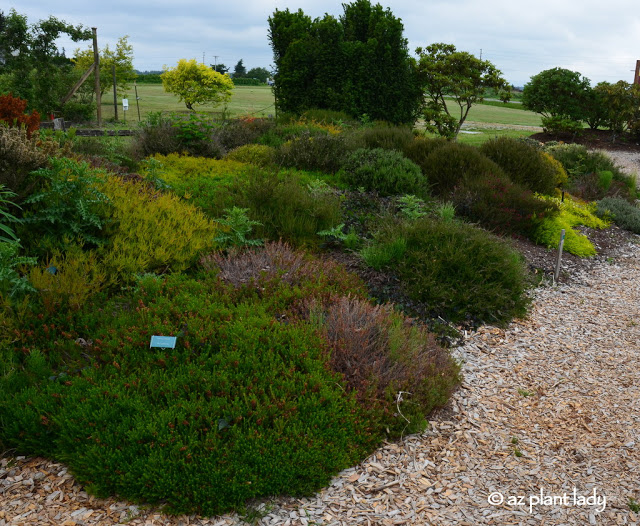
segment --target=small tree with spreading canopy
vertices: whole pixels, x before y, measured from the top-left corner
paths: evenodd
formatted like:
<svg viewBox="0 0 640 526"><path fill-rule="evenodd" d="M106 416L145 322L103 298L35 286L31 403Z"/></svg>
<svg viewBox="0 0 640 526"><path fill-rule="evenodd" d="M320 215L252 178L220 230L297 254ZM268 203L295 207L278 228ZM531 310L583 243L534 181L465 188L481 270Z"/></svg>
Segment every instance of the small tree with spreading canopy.
<svg viewBox="0 0 640 526"><path fill-rule="evenodd" d="M427 128L447 138L456 138L473 104L481 102L486 89L493 88L503 102L507 102L511 95L510 87L497 68L489 61L479 59L467 52L457 51L453 44L435 43L425 49L417 47L416 52L419 56L418 69L419 78L428 97L424 113ZM460 110L454 114L449 107L456 105Z"/></svg>
<svg viewBox="0 0 640 526"><path fill-rule="evenodd" d="M104 95L112 86L112 69L115 64L117 90L120 95L124 95L130 84L136 79L137 75L133 66L133 48L128 41L128 34L118 40L114 51L107 44L100 52L100 83L101 95ZM77 49L73 58L71 59L75 66L76 72L80 75L87 71L94 61L94 56L93 47L82 50ZM93 82L84 82L83 88L92 93L93 89Z"/></svg>
<svg viewBox="0 0 640 526"><path fill-rule="evenodd" d="M585 120L590 117L591 112L587 111L592 95L589 78L582 77L580 73L561 68L553 68L532 76L529 82L524 86L522 98L523 107L542 115L542 123L544 128L552 132L564 131L575 132L582 128L581 121Z"/></svg>
<svg viewBox="0 0 640 526"><path fill-rule="evenodd" d="M194 59L190 60L181 59L175 68L170 69L166 66L163 67L162 82L165 91L177 95L180 101L184 101L187 108L194 111L194 104L210 104L217 105L230 100L234 84L228 75L223 75L198 62Z"/></svg>

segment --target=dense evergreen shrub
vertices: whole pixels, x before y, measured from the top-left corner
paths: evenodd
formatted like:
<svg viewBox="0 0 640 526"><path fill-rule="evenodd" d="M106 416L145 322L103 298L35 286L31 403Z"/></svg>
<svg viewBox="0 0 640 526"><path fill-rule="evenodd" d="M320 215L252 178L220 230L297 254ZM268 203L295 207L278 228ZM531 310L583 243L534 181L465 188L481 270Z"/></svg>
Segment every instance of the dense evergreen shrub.
<svg viewBox="0 0 640 526"><path fill-rule="evenodd" d="M362 188L375 191L382 195L405 194L414 194L422 197L428 193L427 180L416 164L407 159L399 152L379 148L371 149L362 148L355 151L347 157L340 174L341 178L353 188Z"/></svg>
<svg viewBox="0 0 640 526"><path fill-rule="evenodd" d="M414 141L414 136L410 127L403 126L377 125L369 127L362 127L349 133L347 140L351 150L355 150L361 148L367 148L371 149L378 148L402 152Z"/></svg>
<svg viewBox="0 0 640 526"><path fill-rule="evenodd" d="M556 165L554 161L545 156L544 152L523 141L507 137L501 137L487 141L480 146L480 152L499 165L511 180L534 192L552 195L557 187L565 182L567 177L562 166Z"/></svg>
<svg viewBox="0 0 640 526"><path fill-rule="evenodd" d="M448 197L456 186L468 180L470 181L491 175L498 176L504 175L503 170L494 162L482 154L477 148L467 145L454 142L437 148L421 163L422 170L436 194Z"/></svg>
<svg viewBox="0 0 640 526"><path fill-rule="evenodd" d="M406 250L402 258L393 263L392 268L398 272L404 289L410 297L427 305L432 311L453 321L462 322L506 324L512 319L525 314L530 301L527 293L529 282L522 257L504 242L483 230L457 221L439 221L424 217L414 221L390 222L382 226L376 237L376 243L387 243L403 237L406 241Z"/></svg>
<svg viewBox="0 0 640 526"><path fill-rule="evenodd" d="M276 153L274 149L268 146L257 144L249 144L235 148L226 154L225 159L240 162L253 164L264 167L272 165L275 161Z"/></svg>
<svg viewBox="0 0 640 526"><path fill-rule="evenodd" d="M273 128L275 124L272 120L260 118L242 118L226 121L216 132L216 136L225 149L229 151L244 145L254 143L263 135Z"/></svg>
<svg viewBox="0 0 640 526"><path fill-rule="evenodd" d="M436 138L416 137L405 146L402 152L406 157L415 163L424 171L423 165L424 165L429 155L436 149L449 144L449 140L442 138Z"/></svg>
<svg viewBox="0 0 640 526"><path fill-rule="evenodd" d="M148 272L183 271L196 262L203 251L210 250L215 247L214 237L217 231L217 226L192 204L183 201L175 195L153 191L147 186L134 182L125 182L111 176L101 189L108 197L112 207L105 230L110 242L101 248L100 254L111 283L129 282L135 274Z"/></svg>
<svg viewBox="0 0 640 526"><path fill-rule="evenodd" d="M597 215L604 219L611 218L619 227L640 235L640 209L636 206L623 199L607 197L597 202Z"/></svg>
<svg viewBox="0 0 640 526"><path fill-rule="evenodd" d="M277 151L276 160L281 166L292 167L302 170L319 171L329 173L335 173L340 169L347 155L344 138L339 135L320 135L313 137L308 134L304 134L283 144Z"/></svg>
<svg viewBox="0 0 640 526"><path fill-rule="evenodd" d="M558 213L559 209L555 202L540 200L530 190L503 177L490 175L471 181L466 181L456 188L453 193L453 201L456 207L457 214L479 224L486 229L499 234L522 236L531 239L544 218Z"/></svg>

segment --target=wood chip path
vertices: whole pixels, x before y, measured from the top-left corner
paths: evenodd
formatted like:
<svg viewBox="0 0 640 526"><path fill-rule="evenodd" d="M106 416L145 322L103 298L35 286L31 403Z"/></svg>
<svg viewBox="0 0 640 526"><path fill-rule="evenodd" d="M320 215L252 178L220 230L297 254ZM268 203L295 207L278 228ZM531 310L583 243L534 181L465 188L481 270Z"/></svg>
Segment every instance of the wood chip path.
<svg viewBox="0 0 640 526"><path fill-rule="evenodd" d="M629 509L630 498L640 503L640 247L632 244L624 247L613 262L601 260L569 285L537 289L535 307L528 319L515 322L506 331L488 326L468 336L466 344L454 352L464 363L464 383L446 410L435 416L428 431L382 447L362 464L338 475L330 486L313 498L280 500L260 505L265 514L257 523L265 525L534 525L640 525L640 516ZM38 458L5 458L0 461L0 525L199 525L222 526L242 523L237 515L208 518L193 516L166 517L156 509L110 500L97 500L84 493L63 466Z"/></svg>

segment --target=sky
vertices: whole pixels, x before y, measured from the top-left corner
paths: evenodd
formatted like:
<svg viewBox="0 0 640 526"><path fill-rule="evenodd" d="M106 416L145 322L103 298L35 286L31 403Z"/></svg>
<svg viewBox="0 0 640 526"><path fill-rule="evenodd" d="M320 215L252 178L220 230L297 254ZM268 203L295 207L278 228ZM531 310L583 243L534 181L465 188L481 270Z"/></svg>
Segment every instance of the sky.
<svg viewBox="0 0 640 526"><path fill-rule="evenodd" d="M454 44L459 51L466 51L493 63L509 83L522 87L534 75L546 69L561 67L579 72L594 84L601 82L633 81L636 61L640 59L640 10L636 0L541 0L521 2L508 0L380 0L380 4L403 21L410 52L414 54L416 48L439 42ZM0 10L8 13L12 7L32 24L51 15L68 23L97 28L99 48L114 47L120 37L127 35L134 52L134 67L139 71L161 70L164 64L173 68L180 58L196 59L207 64L222 63L231 68L242 58L245 68L262 67L272 70L273 58L267 35L269 16L277 9L302 10L314 19L328 13L337 17L343 12L342 4L349 1L285 0L104 0L97 2L82 0L22 0L15 2L0 0ZM87 48L92 42L76 43L62 39L57 43L70 57L78 47Z"/></svg>

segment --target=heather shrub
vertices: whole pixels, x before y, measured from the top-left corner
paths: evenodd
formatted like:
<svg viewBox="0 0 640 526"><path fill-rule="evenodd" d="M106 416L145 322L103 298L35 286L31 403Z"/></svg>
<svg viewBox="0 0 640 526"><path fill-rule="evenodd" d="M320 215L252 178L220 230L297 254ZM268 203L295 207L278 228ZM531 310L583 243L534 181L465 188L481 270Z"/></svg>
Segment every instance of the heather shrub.
<svg viewBox="0 0 640 526"><path fill-rule="evenodd" d="M375 411L380 426L386 427L394 437L404 432L408 433L421 432L425 428L426 418L434 408L443 406L447 401L453 389L459 382L459 367L446 351L436 343L434 336L394 311L391 305L373 305L362 299L343 296L334 299L327 307L311 302L309 315L318 322L331 350L329 362L332 370L342 374L348 390L356 393L356 397L363 406Z"/></svg>
<svg viewBox="0 0 640 526"><path fill-rule="evenodd" d="M537 197L528 189L503 177L490 175L471 181L466 181L456 188L453 193L453 199L458 215L477 223L484 228L498 234L523 236L532 239L537 229L544 219L558 213L559 209L555 202L543 200Z"/></svg>
<svg viewBox="0 0 640 526"><path fill-rule="evenodd" d="M255 230L256 237L274 240L282 239L296 246L317 246L319 239L317 232L330 229L338 225L341 219L340 200L338 192L324 193L320 199L307 183L311 180L303 173L288 171L269 171L253 167L244 177L236 178L231 185L218 195L216 205L220 210L234 206L249 209L249 218L262 223Z"/></svg>
<svg viewBox="0 0 640 526"><path fill-rule="evenodd" d="M565 182L567 178L563 168L547 157L538 149L523 141L507 137L499 137L483 143L480 147L480 152L499 165L511 180L534 192L550 195L554 194L555 188Z"/></svg>
<svg viewBox="0 0 640 526"><path fill-rule="evenodd" d="M236 148L227 153L225 159L244 163L248 163L263 167L271 166L275 161L275 150L268 146L256 144L247 144Z"/></svg>
<svg viewBox="0 0 640 526"><path fill-rule="evenodd" d="M197 113L189 113L188 115L176 114L171 116L172 126L178 130L177 137L180 144L180 151L187 153L193 156L199 156L217 159L222 158L226 153L226 149L218 135L218 125L210 119L209 115Z"/></svg>
<svg viewBox="0 0 640 526"><path fill-rule="evenodd" d="M257 142L260 137L271 130L275 125L271 120L258 118L243 118L226 121L216 132L216 136L227 152L242 146Z"/></svg>
<svg viewBox="0 0 640 526"><path fill-rule="evenodd" d="M408 194L423 196L428 193L427 180L417 165L404 157L401 153L380 148L370 149L363 148L353 152L347 158L340 173L341 179L353 188L362 188L375 191L381 195Z"/></svg>
<svg viewBox="0 0 640 526"><path fill-rule="evenodd" d="M313 122L323 124L337 124L342 125L355 123L355 118L343 111L313 108L305 111L301 114L301 119L308 122Z"/></svg>
<svg viewBox="0 0 640 526"><path fill-rule="evenodd" d="M7 127L0 124L0 184L16 194L14 201L19 203L39 187L39 178L29 175L34 171L47 165L48 159L47 151L39 148L36 136L29 138L25 129Z"/></svg>
<svg viewBox="0 0 640 526"><path fill-rule="evenodd" d="M371 127L362 127L350 133L346 139L350 150L356 150L361 148L395 150L402 153L414 140L414 136L411 128L404 126L379 125Z"/></svg>
<svg viewBox="0 0 640 526"><path fill-rule="evenodd" d="M329 133L326 125L316 124L311 124L299 121L295 121L287 124L279 124L270 128L257 139L257 143L278 148L287 142L301 136L309 136L314 137L326 135Z"/></svg>
<svg viewBox="0 0 640 526"><path fill-rule="evenodd" d="M403 257L393 262L391 268L398 274L404 290L413 300L423 303L436 316L442 316L455 322L507 324L513 318L525 315L530 300L527 294L529 282L522 257L504 242L485 231L465 223L454 221L445 222L424 217L413 221L385 222L376 236L376 243L388 243L395 239L404 238L406 242L406 250Z"/></svg>
<svg viewBox="0 0 640 526"><path fill-rule="evenodd" d="M567 188L573 195L588 200L597 200L605 197L620 197L628 199L636 199L636 178L625 173L606 153L597 151L589 151L586 147L576 144L555 144L546 148L548 153L561 163L569 175L569 180ZM609 178L607 173L611 173L611 181L607 184L605 179Z"/></svg>
<svg viewBox="0 0 640 526"><path fill-rule="evenodd" d="M456 186L466 181L471 181L491 175L498 176L503 176L504 172L497 164L482 154L477 148L460 143L452 142L437 148L422 162L421 167L431 186L434 193L441 196L448 197Z"/></svg>
<svg viewBox="0 0 640 526"><path fill-rule="evenodd" d="M604 220L611 219L621 228L635 233L640 235L640 209L636 206L623 199L607 197L597 202L596 214Z"/></svg>
<svg viewBox="0 0 640 526"><path fill-rule="evenodd" d="M606 227L607 223L595 215L595 204L584 204L567 196L563 202L556 198L547 197L546 200L553 202L559 207L560 211L558 215L545 218L534 234L533 240L537 243L552 248L558 247L561 237L561 230L565 229L565 238L563 250L580 257L588 257L596 254L595 248L586 236L576 231L573 227L581 225L591 228L601 229Z"/></svg>
<svg viewBox="0 0 640 526"><path fill-rule="evenodd" d="M33 111L30 115L26 114L27 101L14 96L11 93L0 95L0 121L11 127L25 128L27 138L30 138L35 131L39 128L40 122L40 116L37 111Z"/></svg>
<svg viewBox="0 0 640 526"><path fill-rule="evenodd" d="M425 164L430 154L436 149L449 144L449 140L442 138L436 138L416 137L405 146L402 152L406 157L415 163L424 171L423 165Z"/></svg>
<svg viewBox="0 0 640 526"><path fill-rule="evenodd" d="M101 188L110 200L112 206L105 231L109 238L109 244L101 248L100 253L105 270L112 283L120 279L128 282L135 274L148 272L183 271L196 262L201 253L215 247L214 237L217 232L215 224L193 205L182 200L174 195L161 193L151 190L147 186L133 182L127 183L111 176Z"/></svg>
<svg viewBox="0 0 640 526"><path fill-rule="evenodd" d="M156 154L167 155L171 153L180 152L182 148L179 136L179 130L173 126L173 118L160 112L148 114L145 121L141 122L134 137L135 142L134 151L138 158L144 158Z"/></svg>
<svg viewBox="0 0 640 526"><path fill-rule="evenodd" d="M328 173L335 173L340 169L347 155L345 147L345 141L341 135L318 135L314 137L307 133L285 143L276 151L276 162L283 166L296 168L301 170L320 171Z"/></svg>
<svg viewBox="0 0 640 526"><path fill-rule="evenodd" d="M281 323L257 301L234 304L225 300L225 290L216 279L198 281L175 275L166 278L144 277L138 282L134 295L92 305L76 315L77 325L93 336L81 357L62 374L47 354L35 349L22 356L20 369L1 378L0 415L0 442L22 454L44 455L66 464L89 492L102 498L113 494L132 501L163 505L167 512L212 515L243 507L248 500L275 495L308 496L330 482L331 476L363 459L383 436L352 395L345 393L342 380L326 366L326 344L314 326L307 323ZM151 334L179 334L178 344L174 350L148 348ZM61 345L77 335L49 327Z"/></svg>
<svg viewBox="0 0 640 526"><path fill-rule="evenodd" d="M33 267L29 274L29 280L32 285L39 293L39 298L46 312L51 313L65 309L77 310L81 308L91 296L102 290L107 280L106 276L94 251L83 251L81 246L67 246L67 250L64 254L57 250L43 265Z"/></svg>

